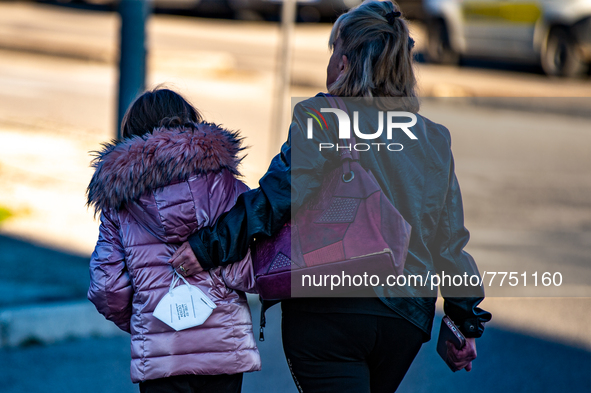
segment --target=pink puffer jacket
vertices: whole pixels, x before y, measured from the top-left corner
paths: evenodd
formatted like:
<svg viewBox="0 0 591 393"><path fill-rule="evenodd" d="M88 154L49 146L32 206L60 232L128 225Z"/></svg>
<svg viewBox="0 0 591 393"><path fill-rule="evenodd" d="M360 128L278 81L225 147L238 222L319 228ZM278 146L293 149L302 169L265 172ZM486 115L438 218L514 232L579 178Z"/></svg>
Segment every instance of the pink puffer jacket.
<svg viewBox="0 0 591 393"><path fill-rule="evenodd" d="M177 375L190 374L204 375L237 373L260 370L260 358L253 335L251 316L244 291L251 291L254 286L250 259L188 278L189 282L204 291L218 306L203 325L177 332L152 315L157 304L168 291L173 275L169 259L181 243L198 228L209 225L221 214L233 206L237 197L248 188L236 178L241 141L238 135L211 124L203 124L191 127L157 129L153 133L105 146L93 163L96 171L88 188L88 203L101 213L100 235L89 265L91 280L88 296L99 312L123 330L131 333L131 379L136 382Z"/></svg>

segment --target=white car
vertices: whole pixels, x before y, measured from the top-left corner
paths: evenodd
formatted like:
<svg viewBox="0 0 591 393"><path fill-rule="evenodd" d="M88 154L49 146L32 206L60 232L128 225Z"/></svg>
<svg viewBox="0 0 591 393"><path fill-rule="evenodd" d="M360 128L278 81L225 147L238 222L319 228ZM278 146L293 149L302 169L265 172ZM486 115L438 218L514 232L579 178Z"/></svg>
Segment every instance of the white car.
<svg viewBox="0 0 591 393"><path fill-rule="evenodd" d="M424 0L428 37L427 55L430 60L437 63L452 64L457 62L461 56L489 58L527 62L539 62L548 75L567 76L571 77L581 75L587 71L591 62L591 0Z"/></svg>

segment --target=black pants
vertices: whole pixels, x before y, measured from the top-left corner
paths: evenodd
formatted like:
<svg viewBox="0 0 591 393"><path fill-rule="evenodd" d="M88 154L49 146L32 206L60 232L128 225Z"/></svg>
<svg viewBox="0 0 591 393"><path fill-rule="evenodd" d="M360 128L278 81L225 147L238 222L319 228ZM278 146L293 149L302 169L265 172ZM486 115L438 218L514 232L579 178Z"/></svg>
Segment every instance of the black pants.
<svg viewBox="0 0 591 393"><path fill-rule="evenodd" d="M300 392L309 393L391 393L396 390L422 345L423 335L421 330L403 318L357 314L315 313L293 310L283 310L282 331L284 351L295 382Z"/></svg>
<svg viewBox="0 0 591 393"><path fill-rule="evenodd" d="M175 376L146 381L139 384L140 389L140 393L240 393L242 385L243 375L242 373L227 375L228 374L217 375L187 375Z"/></svg>

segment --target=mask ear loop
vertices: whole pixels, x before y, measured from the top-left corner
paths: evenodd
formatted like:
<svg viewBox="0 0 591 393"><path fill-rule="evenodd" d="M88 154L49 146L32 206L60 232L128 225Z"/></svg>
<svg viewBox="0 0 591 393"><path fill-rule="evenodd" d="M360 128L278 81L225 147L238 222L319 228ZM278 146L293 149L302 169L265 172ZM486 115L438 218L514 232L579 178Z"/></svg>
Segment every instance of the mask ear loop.
<svg viewBox="0 0 591 393"><path fill-rule="evenodd" d="M191 286L186 279L175 270L175 272L178 278L179 276L180 278L189 288L190 289L192 288L192 284ZM177 281L178 283L178 279L177 277Z"/></svg>
<svg viewBox="0 0 591 393"><path fill-rule="evenodd" d="M178 282L179 281L178 274L177 272L173 270L173 277L168 291L171 296L174 296L172 291Z"/></svg>
<svg viewBox="0 0 591 393"><path fill-rule="evenodd" d="M169 290L170 295L173 296L172 292L174 288L181 279L187 286L188 286L190 291L192 287L185 278L181 275L175 270L173 270L173 277Z"/></svg>

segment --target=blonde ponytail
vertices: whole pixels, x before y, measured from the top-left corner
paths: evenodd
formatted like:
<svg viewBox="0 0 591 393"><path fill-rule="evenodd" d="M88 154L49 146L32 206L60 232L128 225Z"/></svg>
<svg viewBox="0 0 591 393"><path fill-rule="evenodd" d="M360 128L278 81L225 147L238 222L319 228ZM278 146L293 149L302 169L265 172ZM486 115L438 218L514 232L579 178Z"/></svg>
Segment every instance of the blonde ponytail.
<svg viewBox="0 0 591 393"><path fill-rule="evenodd" d="M339 38L341 40L340 53L348 58L348 64L340 77L329 88L329 93L343 97L389 97L396 98L396 106L408 111L415 112L419 111L419 103L416 93L416 80L413 67L412 47L415 43L410 37L407 22L401 15L393 1L368 1L340 16L334 24L330 38L330 46L334 51L334 45Z"/></svg>

